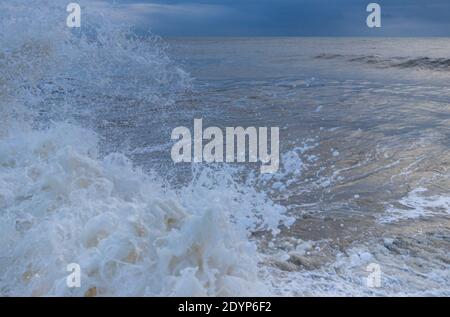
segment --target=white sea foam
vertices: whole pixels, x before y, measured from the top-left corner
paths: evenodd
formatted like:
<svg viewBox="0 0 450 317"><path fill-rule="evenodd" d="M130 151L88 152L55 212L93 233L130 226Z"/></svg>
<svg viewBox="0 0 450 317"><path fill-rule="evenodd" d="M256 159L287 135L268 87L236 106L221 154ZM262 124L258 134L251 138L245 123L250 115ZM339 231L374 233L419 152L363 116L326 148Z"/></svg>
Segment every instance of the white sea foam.
<svg viewBox="0 0 450 317"><path fill-rule="evenodd" d="M31 3L19 0L0 3L1 25L1 57L0 108L2 121L0 138L0 295L68 295L72 296L133 295L262 295L268 292L258 277L260 256L255 243L248 238L255 230L270 230L276 233L282 223L287 221L284 208L273 204L262 194L249 187L235 183L231 173L225 169L218 173L206 170L200 171L194 181L181 188L173 189L155 173L144 174L119 152L99 157L98 137L90 128L64 122L74 121L70 114L98 110L96 102L104 102L94 94L115 98L125 97L131 93L142 101L170 106L178 93L189 85L189 77L167 58L155 39L137 40L123 29L98 22L101 16L89 10L83 12L86 34L73 32L64 27L66 1L38 1ZM81 288L68 288L66 283L68 263L81 264ZM49 120L44 124L36 118L33 109L44 109Z"/></svg>
<svg viewBox="0 0 450 317"><path fill-rule="evenodd" d="M256 219L252 218L257 205L256 192L252 203L243 201L246 196L226 186L213 190L199 180L178 191L164 189L165 183L133 168L131 163L122 154L111 154L102 159L96 158L96 141L91 132L65 124L58 124L45 131L30 131L0 140L0 196L1 208L0 221L1 233L0 290L5 295L81 295L95 292L99 295L243 295L265 294L257 275L258 255L255 244L249 241L247 228L255 229ZM82 288L69 289L66 285L66 265L73 262L80 263L82 270ZM273 220L266 228L277 229L281 209L266 208L273 211L272 215L259 214Z"/></svg>
<svg viewBox="0 0 450 317"><path fill-rule="evenodd" d="M428 195L426 194L428 190L420 187L413 190L399 201L400 206L394 206L392 205L387 208L385 213L381 216L379 220L384 223L389 222L396 222L401 220L412 219L441 215L446 215L450 214L450 197L446 196Z"/></svg>
<svg viewBox="0 0 450 317"><path fill-rule="evenodd" d="M413 251L421 255L416 257L409 256L410 250L405 249L404 254L392 253L384 244L377 241L372 241L370 246L363 245L349 249L344 253L339 253L335 260L316 269L304 271L282 271L276 268L268 267L266 273L270 282L269 286L274 294L285 296L446 296L450 295L448 266L441 262L429 260L430 253L420 245ZM379 265L381 283L380 287L371 287L368 281L371 273L369 269L371 264ZM444 256L445 251L438 250L439 257Z"/></svg>

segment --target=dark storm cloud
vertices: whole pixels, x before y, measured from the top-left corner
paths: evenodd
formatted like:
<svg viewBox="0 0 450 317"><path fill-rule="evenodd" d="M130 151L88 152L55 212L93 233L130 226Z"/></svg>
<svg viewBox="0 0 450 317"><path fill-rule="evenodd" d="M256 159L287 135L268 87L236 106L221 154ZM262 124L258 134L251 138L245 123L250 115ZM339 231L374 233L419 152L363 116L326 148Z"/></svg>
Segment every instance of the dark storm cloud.
<svg viewBox="0 0 450 317"><path fill-rule="evenodd" d="M148 1L116 0L116 4L124 14L130 14L129 20L134 21L140 30L151 28L155 33L168 36L334 36L450 36L450 0L305 0L152 0ZM371 2L376 2L380 4L382 9L382 27L378 29L369 29L365 23L367 15L366 6Z"/></svg>

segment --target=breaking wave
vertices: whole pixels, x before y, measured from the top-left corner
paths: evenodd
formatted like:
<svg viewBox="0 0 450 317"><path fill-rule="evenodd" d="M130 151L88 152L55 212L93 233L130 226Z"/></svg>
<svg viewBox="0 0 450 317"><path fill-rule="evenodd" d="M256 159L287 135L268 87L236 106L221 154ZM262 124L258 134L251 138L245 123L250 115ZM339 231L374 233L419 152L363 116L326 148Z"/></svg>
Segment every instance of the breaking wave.
<svg viewBox="0 0 450 317"><path fill-rule="evenodd" d="M108 109L114 99L125 102L130 95L138 102L158 105L161 109L173 105L180 94L189 89L190 77L166 56L162 41L153 35L141 39L125 27L111 24L91 7L83 7L83 28L74 31L65 26L65 1L18 1L0 2L1 47L0 58L0 154L0 295L46 296L51 295L78 296L145 295L214 296L267 294L268 290L259 278L259 256L256 243L249 238L254 231L267 230L277 233L280 225L289 221L284 208L271 203L263 194L250 187L237 184L229 171L199 171L193 181L175 190L157 171L144 173L117 149L114 153L100 154L99 136L95 131L91 118ZM81 270L81 288L67 288L67 265L71 263L79 263Z"/></svg>

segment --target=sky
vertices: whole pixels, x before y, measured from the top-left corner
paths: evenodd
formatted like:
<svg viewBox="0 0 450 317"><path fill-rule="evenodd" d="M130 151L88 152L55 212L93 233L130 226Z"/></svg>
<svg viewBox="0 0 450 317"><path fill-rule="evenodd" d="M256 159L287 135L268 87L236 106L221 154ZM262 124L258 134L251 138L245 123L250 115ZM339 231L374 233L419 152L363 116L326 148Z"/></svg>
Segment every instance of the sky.
<svg viewBox="0 0 450 317"><path fill-rule="evenodd" d="M115 15L132 24L139 30L143 32L149 29L155 34L172 37L185 36L193 37L198 36L450 36L450 0L107 0L117 11ZM381 28L367 28L366 21L368 14L365 9L370 2L377 2L381 7Z"/></svg>

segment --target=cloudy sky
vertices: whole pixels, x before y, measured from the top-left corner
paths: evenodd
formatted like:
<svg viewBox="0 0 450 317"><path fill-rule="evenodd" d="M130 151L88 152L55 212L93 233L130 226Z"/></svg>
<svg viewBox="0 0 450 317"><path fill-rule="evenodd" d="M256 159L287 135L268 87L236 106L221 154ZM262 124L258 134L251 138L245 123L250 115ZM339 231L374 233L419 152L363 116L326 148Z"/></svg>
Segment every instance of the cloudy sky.
<svg viewBox="0 0 450 317"><path fill-rule="evenodd" d="M119 12L121 17L134 25L141 30L151 29L154 33L164 36L450 36L450 0L107 0ZM366 25L366 6L371 2L376 2L380 4L382 9L382 27L378 29L369 29Z"/></svg>

